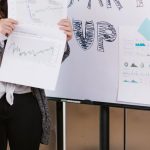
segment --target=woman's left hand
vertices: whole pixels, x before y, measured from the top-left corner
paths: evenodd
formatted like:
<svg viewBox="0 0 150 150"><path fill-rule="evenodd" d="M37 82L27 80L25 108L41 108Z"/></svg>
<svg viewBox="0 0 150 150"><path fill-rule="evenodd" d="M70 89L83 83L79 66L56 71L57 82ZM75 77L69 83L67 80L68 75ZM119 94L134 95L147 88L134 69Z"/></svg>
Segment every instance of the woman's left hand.
<svg viewBox="0 0 150 150"><path fill-rule="evenodd" d="M63 30L67 37L67 41L71 40L72 38L72 28L71 23L69 19L63 19L59 21L58 24L59 25L61 30Z"/></svg>

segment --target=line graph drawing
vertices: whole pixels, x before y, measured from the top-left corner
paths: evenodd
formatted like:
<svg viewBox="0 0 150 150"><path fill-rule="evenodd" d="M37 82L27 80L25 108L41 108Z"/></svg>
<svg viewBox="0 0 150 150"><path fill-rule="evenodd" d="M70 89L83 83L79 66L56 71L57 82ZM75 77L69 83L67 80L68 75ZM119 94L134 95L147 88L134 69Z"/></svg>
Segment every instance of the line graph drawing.
<svg viewBox="0 0 150 150"><path fill-rule="evenodd" d="M39 23L42 24L52 24L53 20L55 23L56 24L60 19L60 15L61 17L64 13L65 3L65 1L61 0L43 0L41 4L41 0L16 0L17 10L17 15L22 22L23 22L27 18L30 24L30 21L33 24ZM20 9L21 8L23 9ZM24 17L24 20L23 19Z"/></svg>
<svg viewBox="0 0 150 150"><path fill-rule="evenodd" d="M11 41L11 43L9 43L9 45L7 49L7 54L8 52L9 56L14 57L14 59L20 59L24 61L30 61L38 63L41 63L47 65L55 65L55 64L58 60L59 50L58 50L59 45L57 45L57 48L52 46L49 46L52 44L47 45L44 47L43 48L36 46L36 48L32 48L32 49L27 46L21 45L20 45L16 42L15 41Z"/></svg>
<svg viewBox="0 0 150 150"><path fill-rule="evenodd" d="M34 2L33 4L33 0L27 0L26 3L27 1L27 5L30 15L30 16L32 19L33 20L37 22L42 22L41 14L43 16L44 13L46 17L48 13L49 15L52 11L57 10L55 11L63 9L63 4L60 2L53 0L46 0L44 4L41 5L41 3L39 3L39 0L34 0Z"/></svg>
<svg viewBox="0 0 150 150"><path fill-rule="evenodd" d="M20 47L18 45L17 46L15 42L12 42L9 48L9 49L13 49L12 53L14 54L12 55L25 56L33 56L33 57L44 54L45 53L51 53L52 56L54 53L54 47L50 47L45 49L39 50L32 50L34 49L30 50L26 50L22 51Z"/></svg>

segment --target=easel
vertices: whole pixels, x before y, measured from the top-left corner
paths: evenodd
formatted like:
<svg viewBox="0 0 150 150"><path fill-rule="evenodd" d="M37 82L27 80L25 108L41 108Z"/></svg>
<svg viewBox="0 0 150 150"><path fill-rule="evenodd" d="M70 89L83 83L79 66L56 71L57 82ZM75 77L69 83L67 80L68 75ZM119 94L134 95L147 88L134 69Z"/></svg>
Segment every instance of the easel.
<svg viewBox="0 0 150 150"><path fill-rule="evenodd" d="M77 102L73 100L65 100L57 99L56 101L57 119L57 150L67 150L65 149L64 148L64 128L64 109L63 105L67 102L73 102L77 103L86 104L99 105L100 107L100 150L109 150L109 126L110 128L109 121L109 117L110 119L109 113L110 107L116 107L123 108L124 110L124 146L123 144L124 150L126 150L126 115L126 108L131 109L146 110L150 110L150 108L149 107L139 106L126 105L118 104L112 104L106 103L108 104L101 102L93 102L88 100L82 101L77 101Z"/></svg>
<svg viewBox="0 0 150 150"><path fill-rule="evenodd" d="M109 150L109 107L107 106L101 106L100 117L100 150Z"/></svg>
<svg viewBox="0 0 150 150"><path fill-rule="evenodd" d="M104 105L105 106L100 106L101 110L100 108L100 138L101 136L100 141L100 150L109 150L109 107ZM63 110L64 112L63 107L63 103L67 103L62 101L58 101L56 102L57 118L57 150L62 150L63 147L64 147L63 130ZM88 103L86 102L86 104L90 104ZM64 150L66 149L63 149Z"/></svg>
<svg viewBox="0 0 150 150"><path fill-rule="evenodd" d="M100 150L109 150L109 107L107 106L101 106L100 113L100 138L101 136L100 141ZM61 101L56 101L57 118L57 150L62 150L63 146L64 148L63 129L63 110L64 112L63 107L63 103L66 103Z"/></svg>
<svg viewBox="0 0 150 150"><path fill-rule="evenodd" d="M56 103L56 109L57 123L57 150L62 150L63 146L64 148L63 135L63 102L59 101L57 102Z"/></svg>

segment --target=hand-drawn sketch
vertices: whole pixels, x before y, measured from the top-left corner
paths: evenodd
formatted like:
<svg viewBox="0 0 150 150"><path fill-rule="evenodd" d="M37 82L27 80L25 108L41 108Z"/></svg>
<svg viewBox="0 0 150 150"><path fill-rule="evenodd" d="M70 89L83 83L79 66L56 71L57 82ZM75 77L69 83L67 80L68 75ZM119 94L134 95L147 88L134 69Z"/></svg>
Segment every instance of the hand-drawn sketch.
<svg viewBox="0 0 150 150"><path fill-rule="evenodd" d="M76 39L79 45L83 50L87 50L90 49L93 44L95 36L95 32L94 23L93 21L86 21L85 26L85 33L83 33L83 28L82 21L80 20L73 20L73 29L75 36ZM117 37L117 33L113 25L107 22L103 21L99 22L97 22L97 41L98 45L97 46L97 50L101 52L104 52L104 39L107 42L113 42L115 41Z"/></svg>
<svg viewBox="0 0 150 150"><path fill-rule="evenodd" d="M138 32L138 26L120 26L119 29L119 80L119 85L118 100L121 101L137 103L146 103L150 104L149 99L150 97L149 93L150 87L150 73L149 66L150 62L148 54L149 54L149 48L150 42L145 40ZM131 56L130 52L134 53ZM129 42L128 46L125 45ZM126 65L126 62L128 62L128 65Z"/></svg>
<svg viewBox="0 0 150 150"><path fill-rule="evenodd" d="M92 0L89 0L88 3L88 4L87 8L90 9L91 9L92 5L91 7L92 4ZM99 3L102 8L104 6L102 0L98 0Z"/></svg>
<svg viewBox="0 0 150 150"><path fill-rule="evenodd" d="M36 24L36 23L52 25L55 23L55 25L57 24L60 19L60 16L65 15L64 13L65 1L59 0L44 0L41 4L41 1L39 0L16 0L16 4L17 10L16 8L17 18L20 22L24 23L24 20L28 20L30 22L28 23Z"/></svg>
<svg viewBox="0 0 150 150"><path fill-rule="evenodd" d="M117 34L115 29L114 26L107 22L101 21L102 22L98 22L97 25L97 33L98 47L97 46L98 51L103 52L104 52L104 48L103 43L104 40L108 42L112 42L116 40Z"/></svg>
<svg viewBox="0 0 150 150"><path fill-rule="evenodd" d="M118 9L121 10L123 7L119 0L113 0ZM111 4L111 0L106 0L107 6L107 8L112 8Z"/></svg>
<svg viewBox="0 0 150 150"><path fill-rule="evenodd" d="M144 7L144 3L143 0L136 0L137 4L137 7Z"/></svg>
<svg viewBox="0 0 150 150"><path fill-rule="evenodd" d="M39 22L39 23L43 22L47 22L48 19L48 22L54 18L46 18L46 16L47 16L51 13L55 14L56 18L58 16L62 16L60 15L62 12L63 11L59 11L63 9L63 5L62 1L51 0L47 0L46 3L40 3L40 0L36 0L33 4L32 0L27 0L27 3L29 10L30 15L33 21L34 20L35 22ZM42 17L45 16L44 18Z"/></svg>
<svg viewBox="0 0 150 150"><path fill-rule="evenodd" d="M70 0L69 5L68 3L68 7L71 7L73 5L74 1L75 0Z"/></svg>
<svg viewBox="0 0 150 150"><path fill-rule="evenodd" d="M87 8L90 9L91 9L91 0L89 0Z"/></svg>
<svg viewBox="0 0 150 150"><path fill-rule="evenodd" d="M120 1L118 0L113 0L118 9L121 10L123 7ZM106 0L107 9L108 8L112 8L111 0ZM87 8L90 9L91 9L92 1L90 0L88 0L88 3ZM68 7L70 7L74 4L74 0L70 0ZM104 6L103 1L104 0L98 0L100 6L103 7ZM78 0L78 1L79 1L80 0Z"/></svg>
<svg viewBox="0 0 150 150"><path fill-rule="evenodd" d="M94 25L93 21L86 21L85 26L85 32L83 35L83 30L82 21L78 20L73 20L73 30L77 41L80 46L83 50L88 50L92 45L94 41L95 32Z"/></svg>
<svg viewBox="0 0 150 150"><path fill-rule="evenodd" d="M67 17L67 0L43 0L41 3L41 0L9 0L8 2L9 10L8 14L19 22L12 34L8 38L3 57L0 70L0 81L8 82L23 85L51 90L55 89L58 77L63 55L66 42L66 36L63 31L59 30L59 26L57 24L60 20ZM6 74L11 74L11 76L6 76Z"/></svg>
<svg viewBox="0 0 150 150"><path fill-rule="evenodd" d="M56 84L58 77L62 59L64 51L65 43L65 41L60 42L58 39L58 41L54 39L47 39L43 38L35 37L34 38L29 36L23 36L19 34L12 34L9 38L7 43L6 46L1 65L0 74L0 80L3 81L18 84L47 89L51 90L55 90ZM6 74L11 74L11 76L6 76ZM20 73L18 75L17 73L19 69ZM32 42L32 46L28 43ZM25 68L27 69L22 69ZM13 74L12 72L13 69Z"/></svg>
<svg viewBox="0 0 150 150"><path fill-rule="evenodd" d="M44 65L44 64L49 66L52 65L57 65L58 60L59 50L61 46L59 42L55 41L52 44L52 40L43 40L38 38L31 42L34 42L32 48L27 44L30 39L30 37L20 37L21 40L18 41L18 37L13 37L13 38L8 45L7 49L7 55L9 55L15 59L20 59L22 61L26 61L31 62L40 63ZM22 41L23 39L23 43Z"/></svg>

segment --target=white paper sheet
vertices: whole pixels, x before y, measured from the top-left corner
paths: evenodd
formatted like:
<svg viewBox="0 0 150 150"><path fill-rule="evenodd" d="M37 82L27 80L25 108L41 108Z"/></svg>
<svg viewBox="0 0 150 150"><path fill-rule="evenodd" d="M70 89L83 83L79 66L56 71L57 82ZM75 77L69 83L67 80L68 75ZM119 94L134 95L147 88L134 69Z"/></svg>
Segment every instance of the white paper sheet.
<svg viewBox="0 0 150 150"><path fill-rule="evenodd" d="M64 49L63 51L62 46L63 48L64 44L65 43L51 39L44 39L36 37L25 36L21 36L17 34L12 34L9 38L8 43L6 47L1 66L0 73L0 77L1 81L5 81L18 84L36 87L53 90L55 89L56 84L58 76ZM29 43L31 39L32 43L32 48ZM55 45L54 47L52 46Z"/></svg>
<svg viewBox="0 0 150 150"><path fill-rule="evenodd" d="M150 41L148 41L139 33L138 32L138 27L135 27L123 26L119 28L119 86L118 97L118 101L122 101L126 102L135 103L150 104Z"/></svg>
<svg viewBox="0 0 150 150"><path fill-rule="evenodd" d="M67 6L67 2L64 0L15 0L17 1L12 0L8 0L9 10L9 17L16 19L19 23L15 30L9 37L6 46L0 70L0 81L3 81L18 84L35 87L41 88L49 90L55 90L56 85L63 55L65 46L66 40L65 34L59 29L57 24L60 19L66 18Z"/></svg>
<svg viewBox="0 0 150 150"><path fill-rule="evenodd" d="M40 24L41 28L43 26L49 26L51 27L56 26L59 20L63 18L61 17L66 17L67 15L67 0L29 0L8 0L9 6L9 15L10 17L18 20L20 24L36 24L34 25Z"/></svg>

